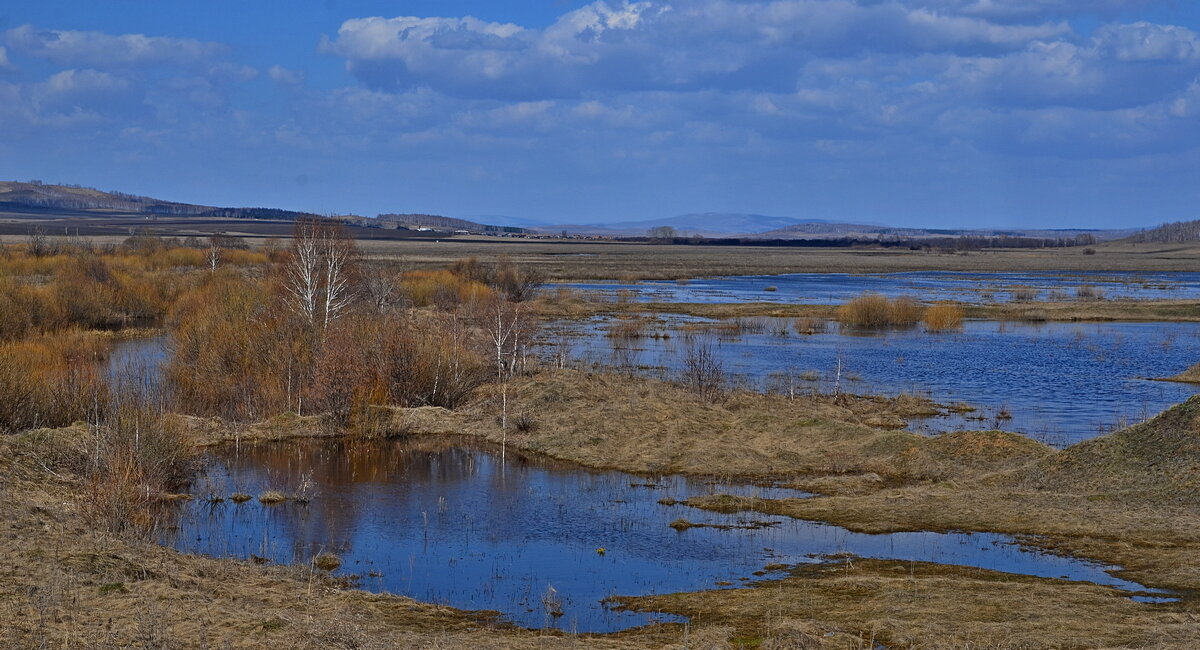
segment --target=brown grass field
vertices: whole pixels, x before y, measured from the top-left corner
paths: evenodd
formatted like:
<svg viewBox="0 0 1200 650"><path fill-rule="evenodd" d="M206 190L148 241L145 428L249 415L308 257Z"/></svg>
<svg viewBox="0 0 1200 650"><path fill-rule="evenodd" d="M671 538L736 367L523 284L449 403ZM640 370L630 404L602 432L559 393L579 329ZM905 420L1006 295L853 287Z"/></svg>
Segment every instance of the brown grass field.
<svg viewBox="0 0 1200 650"><path fill-rule="evenodd" d="M515 263L537 270L550 280L667 280L720 275L763 275L808 272L877 273L931 270L978 272L1015 271L1196 271L1200 248L1199 244L1133 244L1118 242L1097 245L1095 255L1085 255L1082 248L1048 249L1001 249L964 253L948 253L867 246L837 249L757 246L697 246L570 240L538 240L460 235L444 239L404 238L396 231L356 228L350 230L366 255L373 259L391 261L410 268L439 268L459 259L475 257L488 262L507 254ZM260 246L269 238L287 240L292 225L270 222L192 224L187 228L168 226L163 222L122 223L112 234L82 234L97 244L120 244L132 229L148 228L165 236L205 236L215 231L245 238L252 247ZM26 241L27 224L0 230L0 243L16 244Z"/></svg>

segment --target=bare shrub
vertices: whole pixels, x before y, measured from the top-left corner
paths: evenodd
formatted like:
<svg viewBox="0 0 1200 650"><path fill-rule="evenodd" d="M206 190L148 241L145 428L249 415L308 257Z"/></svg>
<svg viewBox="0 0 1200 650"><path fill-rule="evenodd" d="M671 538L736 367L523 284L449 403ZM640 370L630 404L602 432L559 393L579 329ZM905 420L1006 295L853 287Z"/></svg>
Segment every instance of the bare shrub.
<svg viewBox="0 0 1200 650"><path fill-rule="evenodd" d="M682 382L703 399L712 402L719 401L723 395L726 383L726 375L723 364L717 355L711 340L706 339L697 341L687 350L683 362L683 369L681 374Z"/></svg>
<svg viewBox="0 0 1200 650"><path fill-rule="evenodd" d="M1101 300L1104 298L1104 294L1103 290L1093 285L1084 284L1076 288L1075 293L1076 300Z"/></svg>
<svg viewBox="0 0 1200 650"><path fill-rule="evenodd" d="M105 417L91 427L91 462L87 472L85 512L94 525L110 530L146 532L153 526L154 508L164 493L183 485L194 469L195 447L186 430L174 419L164 415L162 404L155 396L138 393L126 393L117 396Z"/></svg>
<svg viewBox="0 0 1200 650"><path fill-rule="evenodd" d="M531 268L519 268L506 256L502 256L495 272L492 282L493 286L511 302L523 302L534 298L544 283L544 279L539 271Z"/></svg>
<svg viewBox="0 0 1200 650"><path fill-rule="evenodd" d="M25 341L0 344L0 432L14 432L40 427L58 427L84 420L94 420L107 407L109 387L98 366L106 355L106 344L94 334L72 331L39 336Z"/></svg>

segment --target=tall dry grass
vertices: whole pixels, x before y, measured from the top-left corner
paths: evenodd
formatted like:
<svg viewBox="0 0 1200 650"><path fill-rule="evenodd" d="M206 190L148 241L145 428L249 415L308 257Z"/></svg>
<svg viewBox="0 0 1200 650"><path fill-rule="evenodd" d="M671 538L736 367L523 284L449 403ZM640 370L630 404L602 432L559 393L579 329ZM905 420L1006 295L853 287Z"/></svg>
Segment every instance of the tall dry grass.
<svg viewBox="0 0 1200 650"><path fill-rule="evenodd" d="M35 337L17 342L0 343L0 431L9 433L43 427L62 427L77 421L94 419L102 412L108 401L109 388L99 366L107 354L107 343L94 334L76 331L67 331Z"/></svg>
<svg viewBox="0 0 1200 650"><path fill-rule="evenodd" d="M838 307L836 318L842 325L865 329L873 329L889 327L911 327L921 320L923 309L918 301L908 296L901 296L890 300L883 295L872 293L865 293Z"/></svg>
<svg viewBox="0 0 1200 650"><path fill-rule="evenodd" d="M201 251L186 248L144 249L98 253L88 249L77 249L41 257L9 248L0 258L0 341L12 341L36 334L71 328L98 329L116 328L141 320L161 318L195 279L195 272L203 261ZM226 262L261 263L267 259L265 255L248 251L229 251Z"/></svg>
<svg viewBox="0 0 1200 650"><path fill-rule="evenodd" d="M290 308L278 283L231 273L216 273L179 301L169 317L175 350L166 372L180 407L199 415L215 415L240 420L256 420L283 412L331 414L346 423L371 411L369 407L385 404L455 406L489 378L486 341L476 317L466 307L412 312L399 309L380 309L365 300L357 304L345 316L320 329L312 328Z"/></svg>
<svg viewBox="0 0 1200 650"><path fill-rule="evenodd" d="M948 303L939 303L926 309L922 318L927 329L931 331L947 331L961 328L965 315L961 307Z"/></svg>
<svg viewBox="0 0 1200 650"><path fill-rule="evenodd" d="M467 275L460 275L450 269L409 271L402 276L401 287L411 304L418 307L433 306L448 308L464 304L478 303L492 298L495 294L489 286Z"/></svg>

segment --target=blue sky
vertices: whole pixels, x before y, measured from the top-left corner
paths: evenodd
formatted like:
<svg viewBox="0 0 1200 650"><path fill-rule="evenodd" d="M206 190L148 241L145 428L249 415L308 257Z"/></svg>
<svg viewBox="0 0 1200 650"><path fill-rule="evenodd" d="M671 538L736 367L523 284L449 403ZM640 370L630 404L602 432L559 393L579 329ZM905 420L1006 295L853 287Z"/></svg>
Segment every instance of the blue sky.
<svg viewBox="0 0 1200 650"><path fill-rule="evenodd" d="M0 2L0 178L67 182L207 204L270 206L338 213L427 212L457 216L506 215L555 223L620 221L714 211L931 226L1120 227L1200 217L1200 3L1182 0L734 0L391 2L361 0L164 2L139 0Z"/></svg>

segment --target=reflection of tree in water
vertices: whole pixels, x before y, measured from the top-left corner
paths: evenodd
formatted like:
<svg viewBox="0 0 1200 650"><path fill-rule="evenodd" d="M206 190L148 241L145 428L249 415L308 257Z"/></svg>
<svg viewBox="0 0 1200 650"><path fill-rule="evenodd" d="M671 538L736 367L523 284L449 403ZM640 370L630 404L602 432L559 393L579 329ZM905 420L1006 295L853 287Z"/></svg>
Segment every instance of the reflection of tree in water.
<svg viewBox="0 0 1200 650"><path fill-rule="evenodd" d="M489 504L482 511L502 514L512 503L511 493L521 481L508 481L505 475L519 474L538 462L519 456L511 456L505 472L498 471L498 461L458 441L424 438L388 441L352 441L312 440L249 446L227 460L233 475L255 476L264 489L277 489L294 496L306 481L312 481L311 501L304 503L289 502L266 511L275 546L292 549L292 561L302 562L321 551L345 553L351 550L351 537L365 516L377 515L376 508L412 512L423 511L419 504L406 502L420 498L417 490L406 490L404 486L447 486L447 493L485 470L492 484L485 497ZM372 486L389 486L388 496L406 503L379 503ZM425 508L428 517L437 516L436 508Z"/></svg>

